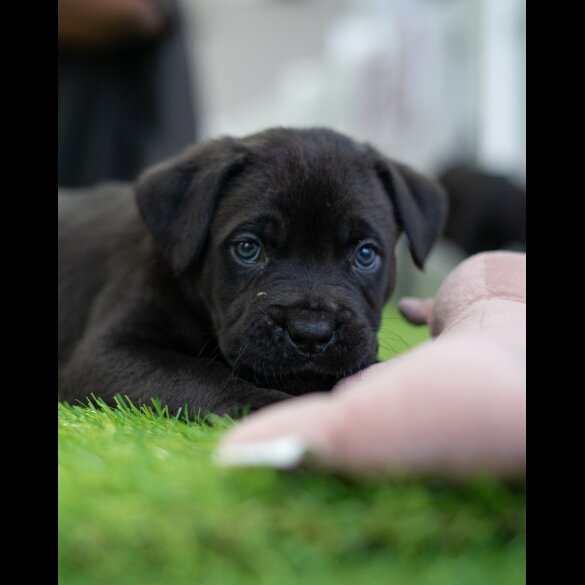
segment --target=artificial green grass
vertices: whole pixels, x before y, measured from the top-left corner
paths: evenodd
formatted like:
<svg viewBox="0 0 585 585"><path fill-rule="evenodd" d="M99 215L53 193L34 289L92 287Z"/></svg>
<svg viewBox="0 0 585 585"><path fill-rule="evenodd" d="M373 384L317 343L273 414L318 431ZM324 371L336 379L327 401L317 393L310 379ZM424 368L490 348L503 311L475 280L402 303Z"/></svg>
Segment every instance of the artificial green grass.
<svg viewBox="0 0 585 585"><path fill-rule="evenodd" d="M397 478L355 479L305 472L286 473L257 469L220 469L213 465L212 455L220 437L232 423L226 419L213 419L213 425L184 422L155 411L143 412L124 406L114 409L103 406L77 407L59 404L59 566L61 583L91 585L170 584L224 585L355 584L431 585L516 584L525 581L525 492L523 486L511 486L486 478L458 485L437 481ZM381 355L387 357L421 341L427 334L398 320L395 310L388 307L381 336Z"/></svg>
<svg viewBox="0 0 585 585"><path fill-rule="evenodd" d="M379 346L378 359L385 361L431 338L427 326L414 326L408 323L399 313L394 304L388 304L384 309L378 336Z"/></svg>

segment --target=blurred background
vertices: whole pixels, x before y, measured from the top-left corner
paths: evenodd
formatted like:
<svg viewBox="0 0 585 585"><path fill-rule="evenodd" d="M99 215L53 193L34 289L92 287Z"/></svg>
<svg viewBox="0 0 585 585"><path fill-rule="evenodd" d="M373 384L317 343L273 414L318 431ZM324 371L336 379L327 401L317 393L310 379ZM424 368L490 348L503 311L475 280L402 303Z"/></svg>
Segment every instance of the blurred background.
<svg viewBox="0 0 585 585"><path fill-rule="evenodd" d="M182 0L185 17L190 20L191 60L198 65L197 76L202 108L201 135L233 134L244 135L273 125L325 125L372 143L382 150L432 175L454 161L467 161L510 176L522 184L525 179L525 2L521 0Z"/></svg>
<svg viewBox="0 0 585 585"><path fill-rule="evenodd" d="M273 126L327 126L361 140L443 182L452 206L443 244L437 248L423 276L410 270L410 262L403 262L402 293L431 294L444 272L466 255L487 249L525 249L525 103L525 0L59 0L59 183L63 186L81 186L106 179L131 180L140 169L173 154L192 141L225 134L241 136Z"/></svg>

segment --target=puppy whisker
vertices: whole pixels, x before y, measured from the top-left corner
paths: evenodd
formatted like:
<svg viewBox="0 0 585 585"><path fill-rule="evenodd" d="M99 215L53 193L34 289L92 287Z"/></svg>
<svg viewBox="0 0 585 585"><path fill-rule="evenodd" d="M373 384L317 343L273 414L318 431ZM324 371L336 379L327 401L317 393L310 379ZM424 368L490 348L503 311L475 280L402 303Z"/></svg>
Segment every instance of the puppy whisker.
<svg viewBox="0 0 585 585"><path fill-rule="evenodd" d="M211 353L211 355L210 355L206 365L209 365L215 361L222 356L222 352L218 344L215 348Z"/></svg>
<svg viewBox="0 0 585 585"><path fill-rule="evenodd" d="M235 360L232 367L231 376L234 380L237 378L237 374L236 369L238 365L238 363L243 357L248 346L248 345L249 344L245 343L240 346L240 351L239 349L238 355ZM238 369L241 369L241 365L240 368Z"/></svg>

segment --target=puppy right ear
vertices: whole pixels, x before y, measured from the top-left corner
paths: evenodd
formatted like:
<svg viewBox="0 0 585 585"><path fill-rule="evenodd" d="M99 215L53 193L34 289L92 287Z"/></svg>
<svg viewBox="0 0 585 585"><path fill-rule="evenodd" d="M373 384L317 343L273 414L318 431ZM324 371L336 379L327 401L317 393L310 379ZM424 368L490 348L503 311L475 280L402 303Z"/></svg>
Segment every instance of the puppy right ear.
<svg viewBox="0 0 585 585"><path fill-rule="evenodd" d="M373 161L374 169L391 200L394 210L397 224L404 232L407 238L411 255L416 265L421 269L433 245L441 234L444 226L447 214L447 199L443 188L436 182L429 179L403 164L383 156L378 151L367 145L367 150Z"/></svg>
<svg viewBox="0 0 585 585"><path fill-rule="evenodd" d="M245 164L246 154L238 149L239 141L228 138L218 140L212 140L190 147L177 156L148 169L140 175L135 186L137 206L146 224L176 274L182 272L202 251L217 204L222 191L229 181Z"/></svg>

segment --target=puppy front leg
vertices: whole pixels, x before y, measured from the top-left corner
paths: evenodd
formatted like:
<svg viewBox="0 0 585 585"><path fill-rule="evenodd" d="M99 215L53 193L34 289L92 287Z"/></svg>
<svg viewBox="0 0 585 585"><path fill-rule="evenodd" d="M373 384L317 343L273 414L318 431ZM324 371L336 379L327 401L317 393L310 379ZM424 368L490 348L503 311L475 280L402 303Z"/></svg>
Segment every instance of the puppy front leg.
<svg viewBox="0 0 585 585"><path fill-rule="evenodd" d="M78 400L83 401L93 393L109 404L114 404L114 396L119 393L130 398L134 404L150 404L150 399L156 398L173 413L187 405L189 413L209 413L239 416L246 410L251 412L268 405L292 397L287 393L271 389L261 388L233 375L230 366L216 362L210 362L208 358L191 357L169 350L147 346L116 346L107 348L104 343L82 344L59 374L59 399L71 402Z"/></svg>

